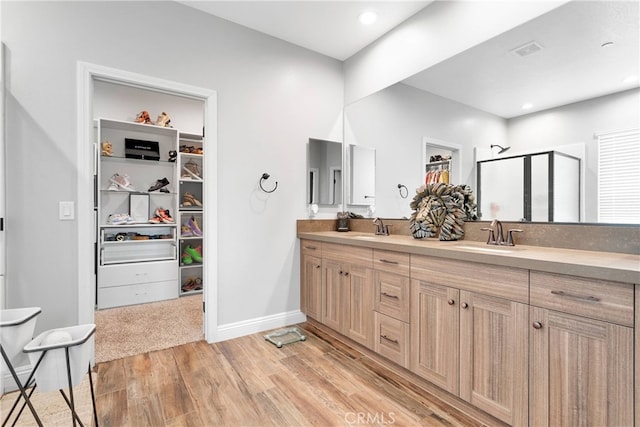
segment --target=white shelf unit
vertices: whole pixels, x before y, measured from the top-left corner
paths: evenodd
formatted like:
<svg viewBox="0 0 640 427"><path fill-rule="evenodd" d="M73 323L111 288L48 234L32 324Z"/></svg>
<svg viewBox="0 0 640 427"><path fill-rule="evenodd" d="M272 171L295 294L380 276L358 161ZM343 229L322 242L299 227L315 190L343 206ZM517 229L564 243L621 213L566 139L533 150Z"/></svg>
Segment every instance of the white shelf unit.
<svg viewBox="0 0 640 427"><path fill-rule="evenodd" d="M106 119L97 119L97 154L96 183L97 203L96 210L98 243L97 248L97 305L99 309L178 298L178 243L177 238L178 196L178 176L176 163L169 161L169 151L177 149L178 133L177 129ZM160 159L154 160L127 158L125 151L125 138L158 142ZM148 213L145 205L133 224L109 224L109 217L113 214L130 214L130 196L136 194L148 199ZM113 174L127 175L130 183L135 188L134 192L121 189L109 190ZM176 222L153 224L148 222L157 209L167 210ZM168 180L167 192L149 191L156 181L164 178ZM106 141L112 142L111 156L101 155L101 144Z"/></svg>
<svg viewBox="0 0 640 427"><path fill-rule="evenodd" d="M205 256L203 241L203 236L205 232L204 216L205 202L203 198L204 192L205 178L203 174L204 158L203 152L205 139L202 135L180 133L177 163L179 179L179 216L180 220L178 229L179 251L179 268L180 296L203 292L205 281L203 265ZM198 262L192 259L192 264L186 264L184 254L187 247L197 248L202 256L203 262ZM185 197L187 193L193 196L201 205L185 203ZM190 226L190 220L194 226Z"/></svg>

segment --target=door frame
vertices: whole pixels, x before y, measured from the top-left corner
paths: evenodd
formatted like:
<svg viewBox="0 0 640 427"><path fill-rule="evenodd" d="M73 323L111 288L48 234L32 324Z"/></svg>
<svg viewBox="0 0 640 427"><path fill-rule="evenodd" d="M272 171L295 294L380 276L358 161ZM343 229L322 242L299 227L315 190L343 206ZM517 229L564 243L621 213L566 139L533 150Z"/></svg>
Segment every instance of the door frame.
<svg viewBox="0 0 640 427"><path fill-rule="evenodd" d="M207 204L203 219L208 228L203 243L207 250L207 263L203 265L204 272L207 282L203 290L203 302L206 309L203 322L205 338L209 343L218 341L217 324L218 300L218 264L217 226L218 222L217 183L217 92L212 90L89 63L78 61L77 66L77 199L78 301L78 323L94 323L96 270L96 264L94 244L96 243L93 197L94 189L93 176L96 170L97 144L88 142L95 140L93 121L93 81L98 80L200 100L204 102L204 124L206 131L207 148L203 164L203 171L206 177L212 177L203 187L203 196Z"/></svg>

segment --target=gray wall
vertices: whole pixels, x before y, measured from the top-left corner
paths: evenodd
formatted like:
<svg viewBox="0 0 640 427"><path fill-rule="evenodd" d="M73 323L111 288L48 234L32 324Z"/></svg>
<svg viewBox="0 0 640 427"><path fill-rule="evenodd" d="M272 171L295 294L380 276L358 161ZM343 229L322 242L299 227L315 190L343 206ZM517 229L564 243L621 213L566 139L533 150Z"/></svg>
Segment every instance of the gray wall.
<svg viewBox="0 0 640 427"><path fill-rule="evenodd" d="M309 137L341 140L343 86L342 63L172 2L2 2L2 40L6 44L7 154L7 307L40 306L44 309L38 321L38 330L77 324L77 280L78 258L76 221L58 221L58 201L76 199L76 72L77 60L211 89L218 92L218 144L219 264L219 300L218 325L222 325L299 309L299 274L295 219L306 216L306 143ZM277 191L267 197L256 188L261 173L267 172L280 183Z"/></svg>

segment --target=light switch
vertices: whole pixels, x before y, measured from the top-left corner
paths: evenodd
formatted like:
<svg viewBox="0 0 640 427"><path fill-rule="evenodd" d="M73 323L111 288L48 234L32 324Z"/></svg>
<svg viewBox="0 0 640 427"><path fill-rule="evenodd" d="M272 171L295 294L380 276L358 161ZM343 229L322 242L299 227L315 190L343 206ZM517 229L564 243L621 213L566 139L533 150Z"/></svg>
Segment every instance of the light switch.
<svg viewBox="0 0 640 427"><path fill-rule="evenodd" d="M62 220L73 220L75 219L74 210L74 202L72 201L60 201L59 204L59 219Z"/></svg>

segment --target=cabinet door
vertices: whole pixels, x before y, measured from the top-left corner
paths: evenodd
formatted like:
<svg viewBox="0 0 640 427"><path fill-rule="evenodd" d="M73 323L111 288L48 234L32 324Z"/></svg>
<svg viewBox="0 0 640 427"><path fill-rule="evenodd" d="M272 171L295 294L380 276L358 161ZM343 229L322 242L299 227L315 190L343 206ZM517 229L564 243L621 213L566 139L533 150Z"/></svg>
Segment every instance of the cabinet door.
<svg viewBox="0 0 640 427"><path fill-rule="evenodd" d="M302 269L301 274L302 281L301 286L301 311L311 318L318 320L322 320L322 279L321 258L311 255L303 255Z"/></svg>
<svg viewBox="0 0 640 427"><path fill-rule="evenodd" d="M348 295L346 300L344 316L345 326L345 333L348 337L361 344L372 349L373 341L373 292L372 269L355 266L351 266L349 270L349 280L345 281L348 288Z"/></svg>
<svg viewBox="0 0 640 427"><path fill-rule="evenodd" d="M577 425L610 426L633 426L633 329L613 324L531 306L531 363L530 367L531 389L530 425L543 426Z"/></svg>
<svg viewBox="0 0 640 427"><path fill-rule="evenodd" d="M345 276L348 280L348 271L345 271L341 263L331 260L323 259L322 264L322 296L323 300L322 305L322 323L331 328L342 333L342 322L345 301L348 296L346 292L347 288L344 284Z"/></svg>
<svg viewBox="0 0 640 427"><path fill-rule="evenodd" d="M411 284L411 343L410 360L411 370L422 377L450 392L457 395L459 390L459 290L414 279Z"/></svg>
<svg viewBox="0 0 640 427"><path fill-rule="evenodd" d="M526 425L528 418L528 306L507 300L465 291L460 291L460 396L475 406L511 425Z"/></svg>

